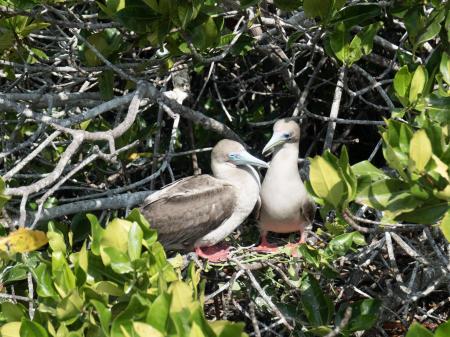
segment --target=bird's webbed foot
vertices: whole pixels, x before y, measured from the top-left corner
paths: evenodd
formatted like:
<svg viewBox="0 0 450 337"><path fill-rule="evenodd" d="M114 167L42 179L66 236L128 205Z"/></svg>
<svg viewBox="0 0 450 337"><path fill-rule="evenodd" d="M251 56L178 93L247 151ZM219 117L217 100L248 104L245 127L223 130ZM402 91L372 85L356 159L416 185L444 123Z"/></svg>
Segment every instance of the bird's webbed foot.
<svg viewBox="0 0 450 337"><path fill-rule="evenodd" d="M229 257L230 253L230 247L224 244L219 244L215 245L206 247L196 247L195 251L198 256L207 260L214 263L226 261Z"/></svg>
<svg viewBox="0 0 450 337"><path fill-rule="evenodd" d="M256 251L258 252L273 253L274 253L279 251L279 247L275 245L271 244L267 241L267 238L263 235L261 238L261 243L257 246L252 249Z"/></svg>

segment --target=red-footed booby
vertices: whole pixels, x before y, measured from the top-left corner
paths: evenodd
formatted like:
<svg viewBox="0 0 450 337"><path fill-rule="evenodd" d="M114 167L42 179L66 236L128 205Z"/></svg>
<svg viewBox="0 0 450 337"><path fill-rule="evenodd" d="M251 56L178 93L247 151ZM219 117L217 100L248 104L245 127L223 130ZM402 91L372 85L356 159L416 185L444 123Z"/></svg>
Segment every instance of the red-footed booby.
<svg viewBox="0 0 450 337"><path fill-rule="evenodd" d="M259 224L261 233L261 244L254 249L269 252L278 250L278 248L267 243L267 234L269 231L279 233L287 233L299 231L301 236L299 243L304 243L306 238L305 225L312 223L315 211L315 204L308 195L300 176L297 163L298 159L300 132L300 127L294 120L281 119L274 124L272 137L263 149L263 154L266 155L273 153L269 168L262 183L261 192L261 207Z"/></svg>
<svg viewBox="0 0 450 337"><path fill-rule="evenodd" d="M215 245L221 241L235 230L250 215L259 199L261 185L258 173L251 165L261 167L268 167L267 163L253 156L245 150L243 146L237 142L225 139L218 142L211 152L211 166L214 177L207 175L191 176L178 181L149 196L144 202L140 209L145 218L149 220L151 227L157 230L159 240L167 250L177 250L186 251L194 249L198 256L206 258L213 262L226 260L228 256L228 250Z"/></svg>

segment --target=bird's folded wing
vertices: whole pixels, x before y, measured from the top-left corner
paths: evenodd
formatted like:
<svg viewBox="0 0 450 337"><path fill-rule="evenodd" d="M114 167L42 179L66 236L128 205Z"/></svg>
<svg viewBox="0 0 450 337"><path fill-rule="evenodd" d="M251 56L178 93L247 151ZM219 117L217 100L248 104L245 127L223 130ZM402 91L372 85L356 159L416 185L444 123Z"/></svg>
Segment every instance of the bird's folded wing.
<svg viewBox="0 0 450 337"><path fill-rule="evenodd" d="M216 228L233 213L236 202L236 188L231 184L208 175L202 175L185 178L172 184L147 198L140 210L149 221L152 227L158 231L159 241L168 249L191 249L196 240L204 236Z"/></svg>

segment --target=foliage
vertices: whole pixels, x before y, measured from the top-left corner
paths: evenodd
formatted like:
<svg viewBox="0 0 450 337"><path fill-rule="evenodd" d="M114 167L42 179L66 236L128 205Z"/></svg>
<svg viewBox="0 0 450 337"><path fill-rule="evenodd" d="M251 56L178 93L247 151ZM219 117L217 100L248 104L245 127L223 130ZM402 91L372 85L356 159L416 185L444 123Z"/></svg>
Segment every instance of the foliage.
<svg viewBox="0 0 450 337"><path fill-rule="evenodd" d="M94 215L87 215L92 226L91 240L84 242L80 249L74 250L72 233L66 231L56 223L50 224L48 232L49 246L48 251L40 253L32 268L28 268L37 284L38 310L32 321L27 316L27 309L23 305L6 302L2 303L1 326L0 331L2 336L174 336L244 336L242 325L223 321L210 322L205 319L202 306L203 287L198 270L192 264L187 268L187 277L183 281L180 270L182 259L179 255L170 261L166 259L165 251L156 239L156 234L137 210L133 210L126 219L115 218L103 229Z"/></svg>
<svg viewBox="0 0 450 337"><path fill-rule="evenodd" d="M447 321L439 326L435 331L434 333L433 333L426 328L419 324L420 323L415 322L411 325L406 335L406 337L440 337L444 337L449 335L450 333L450 321Z"/></svg>

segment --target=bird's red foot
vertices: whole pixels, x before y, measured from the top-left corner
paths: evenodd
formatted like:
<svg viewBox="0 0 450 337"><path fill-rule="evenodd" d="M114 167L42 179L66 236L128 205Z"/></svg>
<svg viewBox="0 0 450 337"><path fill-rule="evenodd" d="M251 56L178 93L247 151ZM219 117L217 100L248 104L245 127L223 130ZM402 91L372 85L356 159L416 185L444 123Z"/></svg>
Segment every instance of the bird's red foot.
<svg viewBox="0 0 450 337"><path fill-rule="evenodd" d="M275 245L270 244L267 242L260 242L262 243L258 246L253 248L253 250L260 252L272 253L277 252L279 251L279 247Z"/></svg>
<svg viewBox="0 0 450 337"><path fill-rule="evenodd" d="M206 247L196 247L195 251L198 256L207 260L214 263L219 262L223 262L227 260L229 256L229 253L230 247L222 244Z"/></svg>

